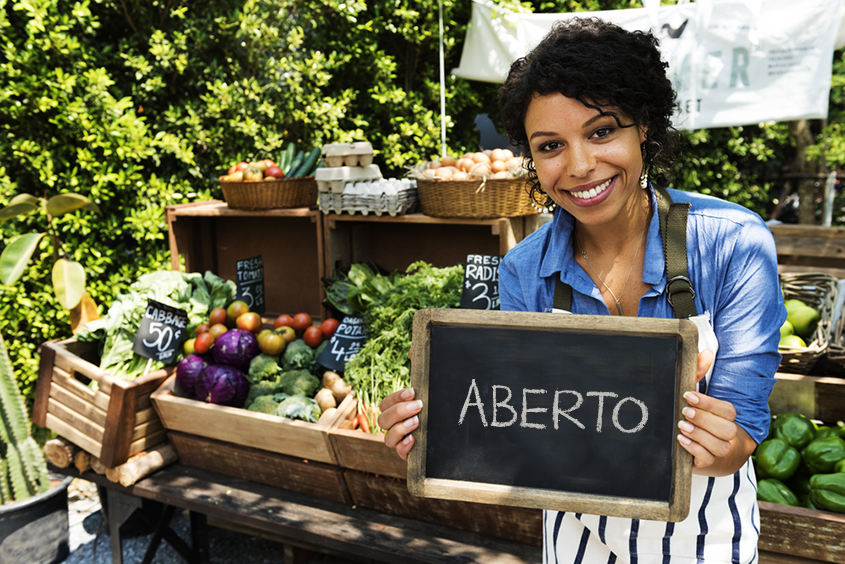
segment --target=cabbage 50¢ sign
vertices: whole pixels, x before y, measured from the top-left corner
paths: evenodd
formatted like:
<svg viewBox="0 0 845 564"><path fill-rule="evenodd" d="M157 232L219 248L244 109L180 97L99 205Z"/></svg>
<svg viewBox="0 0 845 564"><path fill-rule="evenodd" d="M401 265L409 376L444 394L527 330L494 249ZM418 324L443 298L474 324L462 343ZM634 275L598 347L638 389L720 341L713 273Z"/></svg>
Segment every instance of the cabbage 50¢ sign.
<svg viewBox="0 0 845 564"><path fill-rule="evenodd" d="M186 311L150 299L146 308L136 335L133 348L134 352L140 355L169 365L174 362L182 343L188 322L188 317Z"/></svg>

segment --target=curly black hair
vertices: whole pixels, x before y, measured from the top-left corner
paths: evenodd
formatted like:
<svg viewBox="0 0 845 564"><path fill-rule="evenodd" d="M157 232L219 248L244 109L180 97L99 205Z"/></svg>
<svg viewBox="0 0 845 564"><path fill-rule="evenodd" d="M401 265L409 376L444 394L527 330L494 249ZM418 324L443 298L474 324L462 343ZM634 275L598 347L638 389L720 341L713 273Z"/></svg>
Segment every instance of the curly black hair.
<svg viewBox="0 0 845 564"><path fill-rule="evenodd" d="M667 183L666 173L675 158L675 130L670 121L676 106L676 94L666 74L667 64L661 58L656 37L648 32L630 31L596 18L574 18L558 22L532 51L512 64L507 78L498 95L500 113L511 144L526 155L530 195L536 202L547 206L552 203L539 184L524 123L529 105L535 96L559 93L614 117L621 127L618 110L633 120L633 126L646 125L647 129L643 150L645 163L654 180L660 183Z"/></svg>

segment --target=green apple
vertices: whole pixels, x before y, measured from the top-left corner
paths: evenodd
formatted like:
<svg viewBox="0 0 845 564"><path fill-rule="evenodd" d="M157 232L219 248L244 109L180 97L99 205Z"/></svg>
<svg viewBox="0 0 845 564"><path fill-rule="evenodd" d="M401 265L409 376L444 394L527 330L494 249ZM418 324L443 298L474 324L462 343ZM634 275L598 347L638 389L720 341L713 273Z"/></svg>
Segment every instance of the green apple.
<svg viewBox="0 0 845 564"><path fill-rule="evenodd" d="M783 347L798 348L796 347L806 348L805 342L797 335L788 335L780 339L779 346Z"/></svg>
<svg viewBox="0 0 845 564"><path fill-rule="evenodd" d="M806 303L800 300L792 298L792 299L785 300L784 304L788 313L799 307L808 307Z"/></svg>
<svg viewBox="0 0 845 564"><path fill-rule="evenodd" d="M794 329L791 323L787 319L783 324L780 329L780 334L782 338L788 335L794 334Z"/></svg>
<svg viewBox="0 0 845 564"><path fill-rule="evenodd" d="M817 327L820 316L819 312L813 308L806 306L796 308L788 312L787 319L793 327L793 332L797 335L805 339L809 339L813 334Z"/></svg>

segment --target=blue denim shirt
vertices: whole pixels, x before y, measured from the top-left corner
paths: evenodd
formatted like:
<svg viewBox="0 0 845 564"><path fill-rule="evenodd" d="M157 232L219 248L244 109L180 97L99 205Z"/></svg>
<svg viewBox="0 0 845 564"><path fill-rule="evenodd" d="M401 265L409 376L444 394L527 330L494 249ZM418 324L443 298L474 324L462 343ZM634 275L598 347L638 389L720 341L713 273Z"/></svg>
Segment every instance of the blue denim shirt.
<svg viewBox="0 0 845 564"><path fill-rule="evenodd" d="M772 234L758 215L738 205L700 194L668 190L674 202L691 202L687 230L687 250L689 275L696 293L695 304L699 315L708 311L719 347L707 395L732 403L737 411L736 421L758 444L767 436L770 417L767 401L775 382L774 375L782 359L778 349L781 325L787 318L778 279L776 251ZM573 288L572 313L610 315L606 305L593 281L574 259L572 239L574 216L557 207L553 220L536 231L507 253L499 269L499 285L502 310L543 312L552 307L555 276ZM674 318L674 313L666 297L667 278L658 216L654 213L648 230L642 281L651 287L639 301L638 317ZM652 209L658 209L652 192Z"/></svg>

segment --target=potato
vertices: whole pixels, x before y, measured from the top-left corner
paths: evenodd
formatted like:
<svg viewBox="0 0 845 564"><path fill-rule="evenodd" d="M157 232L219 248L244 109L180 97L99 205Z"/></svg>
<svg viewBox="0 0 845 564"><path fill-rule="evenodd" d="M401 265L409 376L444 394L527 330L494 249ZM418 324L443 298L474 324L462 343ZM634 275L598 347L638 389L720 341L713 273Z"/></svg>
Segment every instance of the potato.
<svg viewBox="0 0 845 564"><path fill-rule="evenodd" d="M323 388L313 397L323 413L328 409L337 407L337 402L330 388Z"/></svg>
<svg viewBox="0 0 845 564"><path fill-rule="evenodd" d="M330 389L338 403L342 402L344 398L352 392L352 387L344 382L341 378L335 382Z"/></svg>
<svg viewBox="0 0 845 564"><path fill-rule="evenodd" d="M333 407L332 407L325 410L323 410L320 416L319 420L321 420L325 417L328 421L329 420L334 417L337 411L337 408Z"/></svg>
<svg viewBox="0 0 845 564"><path fill-rule="evenodd" d="M335 372L331 371L326 371L323 375L322 379L322 383L323 387L331 389L335 382L341 379L340 375Z"/></svg>

